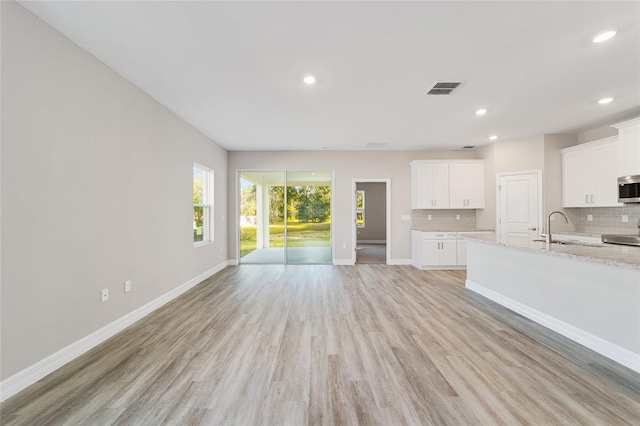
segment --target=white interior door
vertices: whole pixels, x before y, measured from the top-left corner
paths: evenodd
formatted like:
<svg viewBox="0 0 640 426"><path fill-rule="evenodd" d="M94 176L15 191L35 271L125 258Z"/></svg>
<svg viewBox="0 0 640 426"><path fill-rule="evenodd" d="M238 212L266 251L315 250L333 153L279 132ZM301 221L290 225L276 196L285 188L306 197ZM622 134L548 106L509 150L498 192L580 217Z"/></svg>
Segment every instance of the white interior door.
<svg viewBox="0 0 640 426"><path fill-rule="evenodd" d="M528 239L540 234L540 211L541 203L540 172L535 171L516 174L500 175L498 181L499 200L498 219L498 226L500 234L506 234L509 239Z"/></svg>

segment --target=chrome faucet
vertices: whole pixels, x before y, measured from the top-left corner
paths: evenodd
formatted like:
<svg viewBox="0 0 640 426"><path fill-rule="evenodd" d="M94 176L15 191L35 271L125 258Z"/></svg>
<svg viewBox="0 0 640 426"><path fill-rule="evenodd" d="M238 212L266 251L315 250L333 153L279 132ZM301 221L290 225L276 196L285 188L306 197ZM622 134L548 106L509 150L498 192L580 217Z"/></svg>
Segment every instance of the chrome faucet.
<svg viewBox="0 0 640 426"><path fill-rule="evenodd" d="M546 244L550 244L552 242L551 233L551 228L550 230L551 224L551 218L553 214L557 213L561 215L564 219L567 224L568 224L568 219L566 215L563 212L559 211L553 211L548 214L547 221L546 226L547 224L545 238Z"/></svg>

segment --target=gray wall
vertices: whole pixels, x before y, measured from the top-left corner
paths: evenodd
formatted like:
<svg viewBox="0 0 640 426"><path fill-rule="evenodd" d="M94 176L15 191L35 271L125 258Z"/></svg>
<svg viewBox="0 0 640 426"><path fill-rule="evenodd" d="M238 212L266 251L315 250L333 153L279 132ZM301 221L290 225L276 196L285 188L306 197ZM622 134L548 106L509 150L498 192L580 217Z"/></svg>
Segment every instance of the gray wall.
<svg viewBox="0 0 640 426"><path fill-rule="evenodd" d="M1 379L7 378L226 261L227 239L227 152L15 2L2 2L1 31L2 48L1 219ZM194 249L192 239L192 165L194 160L215 170L215 243ZM110 288L110 301L101 304L100 289ZM132 292L124 294L123 281L132 280Z"/></svg>
<svg viewBox="0 0 640 426"><path fill-rule="evenodd" d="M357 182L357 190L361 190L365 191L365 226L357 229L357 241L386 241L386 184L382 182Z"/></svg>
<svg viewBox="0 0 640 426"><path fill-rule="evenodd" d="M544 169L544 136L537 136L529 138L494 143L476 150L477 159L485 159L485 208L477 211L476 224L479 229L496 229L496 174L503 173Z"/></svg>
<svg viewBox="0 0 640 426"><path fill-rule="evenodd" d="M485 208L476 212L477 227L495 229L496 225L496 174L508 172L535 170L539 169L543 171L543 214L556 210L564 211L569 217L569 225L560 220L555 220L553 227L559 231L595 232L594 229L602 229L602 221L597 225L585 224L584 217L595 213L586 209L562 209L562 166L560 149L610 136L616 136L618 130L607 125L598 127L578 134L549 134L509 141L498 142L476 149L477 158L485 159ZM632 229L628 223L618 223L621 207L612 207L607 214L610 227L617 229ZM619 115L609 123L613 124L637 117L637 110L626 114ZM636 209L632 208L630 218L635 217ZM596 216L600 213L596 210Z"/></svg>
<svg viewBox="0 0 640 426"><path fill-rule="evenodd" d="M237 248L238 234L237 209L237 184L236 169L256 169L325 170L334 170L333 217L335 260L352 260L353 249L352 244L352 179L365 178L389 178L391 182L391 241L386 241L391 250L391 260L398 259L406 260L411 259L410 220L402 220L401 215L411 215L410 178L410 160L422 159L474 158L474 153L466 151L305 151L278 151L250 152L229 152L229 259L238 260Z"/></svg>

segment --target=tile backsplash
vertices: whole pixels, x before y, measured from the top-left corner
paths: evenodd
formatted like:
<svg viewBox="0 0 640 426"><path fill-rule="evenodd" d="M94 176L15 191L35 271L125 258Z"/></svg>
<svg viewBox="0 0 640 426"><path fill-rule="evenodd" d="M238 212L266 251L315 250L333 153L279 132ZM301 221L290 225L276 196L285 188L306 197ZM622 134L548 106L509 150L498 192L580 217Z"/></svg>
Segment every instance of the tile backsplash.
<svg viewBox="0 0 640 426"><path fill-rule="evenodd" d="M448 210L414 209L411 216L412 222L412 228L427 231L431 230L435 231L444 230L472 230L476 228L476 210ZM455 218L458 214L459 219Z"/></svg>
<svg viewBox="0 0 640 426"><path fill-rule="evenodd" d="M630 234L639 232L638 223L640 219L640 203L623 207L597 208L564 208L565 211L578 232L602 234L612 234L619 233ZM628 222L622 222L625 215L627 218ZM590 215L592 220L588 220Z"/></svg>

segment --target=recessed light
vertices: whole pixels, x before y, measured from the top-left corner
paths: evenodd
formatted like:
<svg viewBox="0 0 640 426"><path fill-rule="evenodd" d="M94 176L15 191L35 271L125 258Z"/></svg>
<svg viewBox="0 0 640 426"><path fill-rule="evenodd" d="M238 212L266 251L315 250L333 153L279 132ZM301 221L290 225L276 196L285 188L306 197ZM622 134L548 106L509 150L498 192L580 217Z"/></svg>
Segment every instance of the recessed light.
<svg viewBox="0 0 640 426"><path fill-rule="evenodd" d="M311 75L306 75L303 80L305 84L310 85L314 84L316 82L316 78L315 77Z"/></svg>
<svg viewBox="0 0 640 426"><path fill-rule="evenodd" d="M475 111L476 115L482 115L486 114L487 110L485 109L479 109Z"/></svg>
<svg viewBox="0 0 640 426"><path fill-rule="evenodd" d="M613 101L613 98L609 97L605 98L604 98L598 101L599 104L607 104Z"/></svg>
<svg viewBox="0 0 640 426"><path fill-rule="evenodd" d="M497 135L492 135L488 138L491 140L495 140L497 139Z"/></svg>
<svg viewBox="0 0 640 426"><path fill-rule="evenodd" d="M616 35L616 31L607 31L596 36L593 40L594 43L600 43L606 41L610 39Z"/></svg>

